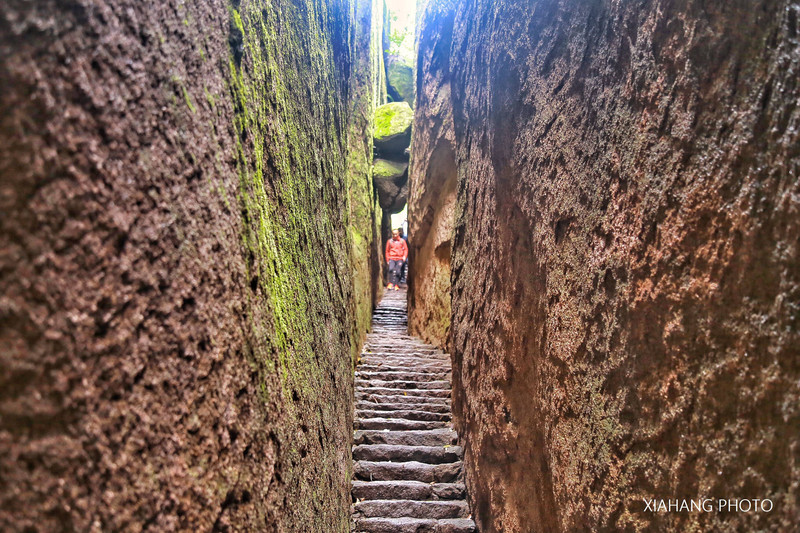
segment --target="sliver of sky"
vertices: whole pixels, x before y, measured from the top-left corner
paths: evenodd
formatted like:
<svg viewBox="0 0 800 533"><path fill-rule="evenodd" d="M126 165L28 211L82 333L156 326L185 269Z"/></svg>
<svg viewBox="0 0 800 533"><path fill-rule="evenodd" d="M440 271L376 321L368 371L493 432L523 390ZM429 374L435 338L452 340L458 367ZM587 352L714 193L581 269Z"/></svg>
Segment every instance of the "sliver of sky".
<svg viewBox="0 0 800 533"><path fill-rule="evenodd" d="M417 3L416 0L385 0L387 6L392 14L396 15L399 23L413 30L415 16Z"/></svg>
<svg viewBox="0 0 800 533"><path fill-rule="evenodd" d="M390 47L387 52L395 56L401 57L405 63L412 66L414 55L414 46L415 32L414 28L417 2L413 0L385 0L389 13L389 27Z"/></svg>

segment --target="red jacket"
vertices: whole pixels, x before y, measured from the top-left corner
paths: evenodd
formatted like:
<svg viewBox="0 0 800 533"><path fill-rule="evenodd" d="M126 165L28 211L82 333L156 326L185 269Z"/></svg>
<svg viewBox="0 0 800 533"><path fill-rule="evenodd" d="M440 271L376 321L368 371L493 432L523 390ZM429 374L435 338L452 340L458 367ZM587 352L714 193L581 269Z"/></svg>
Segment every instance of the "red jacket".
<svg viewBox="0 0 800 533"><path fill-rule="evenodd" d="M396 241L392 238L387 242L385 256L386 254L386 261L395 260L405 260L408 255L408 248L404 239L400 238Z"/></svg>

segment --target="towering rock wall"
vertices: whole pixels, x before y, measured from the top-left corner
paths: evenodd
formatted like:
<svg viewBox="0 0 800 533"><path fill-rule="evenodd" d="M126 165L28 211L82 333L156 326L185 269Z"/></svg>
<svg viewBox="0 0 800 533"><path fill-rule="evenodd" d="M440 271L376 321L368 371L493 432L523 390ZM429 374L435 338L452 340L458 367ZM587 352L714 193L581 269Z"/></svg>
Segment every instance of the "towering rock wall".
<svg viewBox="0 0 800 533"><path fill-rule="evenodd" d="M136 2L127 0L10 2L0 7L0 474L0 529L4 531L348 531L352 377L350 357L359 334L352 325L370 303L368 269L351 273L375 235L359 224L374 218L369 180L352 163L352 121L369 122L372 113L350 101L351 85L370 83L355 46L362 5L345 1Z"/></svg>
<svg viewBox="0 0 800 533"><path fill-rule="evenodd" d="M386 84L382 45L385 6L383 0L355 0L353 7L356 19L352 73L350 77L349 96L351 104L351 117L349 131L349 187L350 237L352 245L352 263L356 317L354 324L358 341L352 345L355 350L352 355L355 360L371 325L372 309L376 306L382 290L381 211L372 178L374 115L376 108L386 101Z"/></svg>
<svg viewBox="0 0 800 533"><path fill-rule="evenodd" d="M409 201L408 206L409 232L409 332L449 351L451 310L450 293L450 264L457 181L451 99L450 57L451 39L455 12L453 2L449 1L430 2L419 12L417 70L418 93L411 150Z"/></svg>
<svg viewBox="0 0 800 533"><path fill-rule="evenodd" d="M431 70L419 73L417 120L437 121L439 109L428 105L441 83L427 86L426 77L445 78L423 59L430 52L448 54L457 184L452 261L452 331L455 397L459 433L465 435L467 478L476 517L484 532L659 530L792 530L798 517L800 397L799 310L800 292L800 86L799 4L788 0L752 2L543 0L474 0L456 11L450 51L426 48L446 39L421 40L420 65ZM643 499L714 498L714 512L649 512ZM718 512L719 498L770 498L772 512ZM437 175L419 168L415 137L411 197L423 197ZM429 312L416 279L411 317ZM416 130L434 141L440 137L424 122ZM430 268L416 253L415 273ZM446 25L421 31L448 32Z"/></svg>

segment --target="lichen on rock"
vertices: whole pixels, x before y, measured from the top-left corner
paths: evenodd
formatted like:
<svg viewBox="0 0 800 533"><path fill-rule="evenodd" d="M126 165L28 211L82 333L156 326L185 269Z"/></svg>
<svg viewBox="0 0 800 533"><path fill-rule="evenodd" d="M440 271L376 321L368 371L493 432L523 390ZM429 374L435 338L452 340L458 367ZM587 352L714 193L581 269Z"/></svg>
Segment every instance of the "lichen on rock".
<svg viewBox="0 0 800 533"><path fill-rule="evenodd" d="M374 144L380 155L401 156L410 143L413 118L413 111L407 102L392 102L378 107L375 112Z"/></svg>
<svg viewBox="0 0 800 533"><path fill-rule="evenodd" d="M397 181L398 180L404 180L408 169L408 163L401 161L394 161L378 158L373 161L373 179Z"/></svg>
<svg viewBox="0 0 800 533"><path fill-rule="evenodd" d="M349 531L349 480L352 434L352 357L364 336L377 284L377 215L370 175L372 149L364 134L373 118L373 102L358 107L347 96L383 93L371 84L382 76L370 67L351 76L350 65L362 64L351 35L380 35L371 27L356 31L362 20L347 0L160 2L101 0L90 3L30 2L3 4L1 19L0 169L3 179L0 201L0 390L0 531ZM369 63L380 63L375 40L366 43Z"/></svg>
<svg viewBox="0 0 800 533"><path fill-rule="evenodd" d="M414 75L413 67L398 56L389 54L387 57L387 82L390 91L398 99L404 101L413 107L415 98Z"/></svg>

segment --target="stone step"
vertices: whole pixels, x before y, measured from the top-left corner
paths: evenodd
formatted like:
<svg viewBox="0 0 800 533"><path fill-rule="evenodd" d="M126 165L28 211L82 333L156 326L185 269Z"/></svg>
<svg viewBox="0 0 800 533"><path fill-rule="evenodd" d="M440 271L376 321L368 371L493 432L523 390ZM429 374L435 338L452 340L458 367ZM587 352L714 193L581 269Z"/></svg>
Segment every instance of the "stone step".
<svg viewBox="0 0 800 533"><path fill-rule="evenodd" d="M365 371L404 371L410 369L407 363L398 364L380 361L378 362L363 363L358 367ZM450 364L438 363L428 363L418 363L413 365L414 371L418 373L450 373Z"/></svg>
<svg viewBox="0 0 800 533"><path fill-rule="evenodd" d="M406 391L400 391L402 394L378 394L373 391L355 391L357 401L367 401L375 403L419 403L445 405L450 405L450 401L449 397L428 397L417 395L408 395Z"/></svg>
<svg viewBox="0 0 800 533"><path fill-rule="evenodd" d="M395 353L411 351L412 350L418 350L421 352L441 355L445 355L446 353L428 344L423 343L418 340L393 333L391 341L387 343L376 339L368 339L361 352ZM381 337L386 337L386 335L381 335Z"/></svg>
<svg viewBox="0 0 800 533"><path fill-rule="evenodd" d="M386 403L361 401L357 401L355 406L357 410L387 411L400 410L410 410L423 411L435 413L451 413L450 403L429 401L421 402L415 402L411 401L407 402ZM419 399L415 397L409 397L412 399Z"/></svg>
<svg viewBox="0 0 800 533"><path fill-rule="evenodd" d="M410 372L409 368L405 365L394 366L381 363L375 364L367 364L366 363L359 365L358 372ZM415 365L413 368L413 372L418 375L425 374L446 374L449 376L451 373L450 365L440 364L438 365Z"/></svg>
<svg viewBox="0 0 800 533"><path fill-rule="evenodd" d="M429 464L415 461L401 462L375 461L354 461L354 478L358 480L370 481L410 480L431 483L449 483L461 480L462 461L439 464Z"/></svg>
<svg viewBox="0 0 800 533"><path fill-rule="evenodd" d="M385 356L364 355L360 357L360 364L367 365L383 365L384 368L390 366L398 370L402 369L409 370L413 370L419 367L429 368L434 367L441 371L449 371L452 363L448 360L439 359L428 357Z"/></svg>
<svg viewBox="0 0 800 533"><path fill-rule="evenodd" d="M353 459L369 461L388 461L403 462L414 461L432 464L452 463L461 460L464 451L458 446L420 446L373 444L353 445Z"/></svg>
<svg viewBox="0 0 800 533"><path fill-rule="evenodd" d="M400 342L406 342L411 343L431 349L436 349L436 347L426 343L419 338L408 334L408 332L401 332L390 338L377 334L373 331L369 333L368 332L366 345L372 345L393 346ZM379 327L391 326L393 324L375 324ZM402 321L406 321L405 316L399 320Z"/></svg>
<svg viewBox="0 0 800 533"><path fill-rule="evenodd" d="M362 518L355 520L355 533L475 533L477 530L474 522L467 518L434 520L403 517L404 518L389 518Z"/></svg>
<svg viewBox="0 0 800 533"><path fill-rule="evenodd" d="M358 389L355 391L358 398L371 394L375 394L387 396L412 396L438 398L449 398L452 390L448 389L400 389L392 387L368 387L370 388Z"/></svg>
<svg viewBox="0 0 800 533"><path fill-rule="evenodd" d="M391 346L400 340L414 343L431 348L434 346L427 344L419 338L412 335L409 335L407 331L402 332L391 338L387 338L378 334L374 330L367 334L367 344L373 344ZM390 324L374 324L378 327L383 327ZM399 318L400 321L408 321L404 316ZM402 310L400 314L405 314ZM386 316L386 320L390 317Z"/></svg>
<svg viewBox="0 0 800 533"><path fill-rule="evenodd" d="M435 361L450 362L450 358L449 355L422 350L416 350L409 348L402 349L402 348L395 351L378 351L374 350L368 351L364 351L360 354L361 358L371 357L383 359L393 358L414 359L422 359Z"/></svg>
<svg viewBox="0 0 800 533"><path fill-rule="evenodd" d="M418 481L396 480L392 481L352 481L352 495L354 499L369 500L387 500L391 499L410 500L453 500L466 499L466 489L464 483L426 483Z"/></svg>
<svg viewBox="0 0 800 533"><path fill-rule="evenodd" d="M393 359L391 358L400 359L429 360L435 362L450 363L450 359L449 355L443 354L437 354L424 352L420 352L410 349L403 349L396 352L377 352L373 351L360 353L359 356L362 360L366 358L372 358L382 360Z"/></svg>
<svg viewBox="0 0 800 533"><path fill-rule="evenodd" d="M450 359L449 355L439 350L429 347L431 346L412 343L406 343L399 341L391 345L384 346L367 343L361 353L361 355L376 355L380 356L387 355L405 355L430 356Z"/></svg>
<svg viewBox="0 0 800 533"><path fill-rule="evenodd" d="M355 383L356 389L389 388L412 390L448 390L452 387L449 382L440 380L434 381L408 381L394 380L390 381L376 380L366 380L362 378L356 378Z"/></svg>
<svg viewBox="0 0 800 533"><path fill-rule="evenodd" d="M360 398L355 401L373 406L377 409L384 409L380 406L398 405L402 409L412 409L427 410L437 412L441 410L450 411L450 407L451 403L449 398L442 398L438 397L430 398L403 395L397 396L368 395L370 398Z"/></svg>
<svg viewBox="0 0 800 533"><path fill-rule="evenodd" d="M421 410L359 410L356 411L356 417L359 419L364 419L387 418L413 420L426 421L448 421L452 418L449 412L443 413L439 413Z"/></svg>
<svg viewBox="0 0 800 533"><path fill-rule="evenodd" d="M396 419L381 417L382 418L360 419L356 419L354 422L356 429L373 430L420 430L446 428L449 423L444 421L426 421L414 420Z"/></svg>
<svg viewBox="0 0 800 533"><path fill-rule="evenodd" d="M451 372L420 372L404 370L392 370L364 371L360 370L355 372L356 379L363 379L369 381L377 380L386 381L415 381L420 382L439 381L450 381Z"/></svg>
<svg viewBox="0 0 800 533"><path fill-rule="evenodd" d="M447 428L442 429L422 430L389 431L381 430L361 430L354 432L354 444L358 445L363 444L382 444L412 446L434 446L455 445L457 442L457 434L454 430Z"/></svg>
<svg viewBox="0 0 800 533"><path fill-rule="evenodd" d="M469 508L467 502L463 500L439 501L391 500L369 500L358 502L354 505L355 516L396 518L403 517L423 518L432 519L465 518L469 516Z"/></svg>

